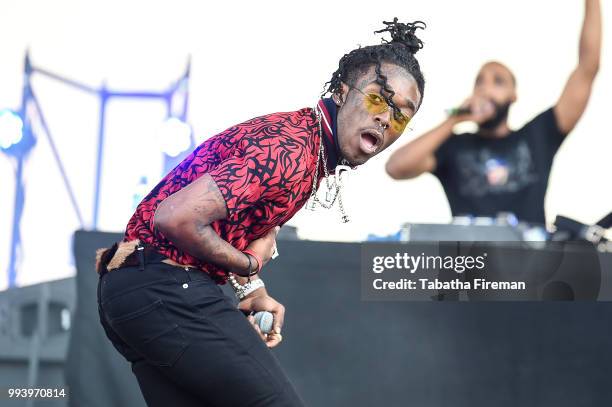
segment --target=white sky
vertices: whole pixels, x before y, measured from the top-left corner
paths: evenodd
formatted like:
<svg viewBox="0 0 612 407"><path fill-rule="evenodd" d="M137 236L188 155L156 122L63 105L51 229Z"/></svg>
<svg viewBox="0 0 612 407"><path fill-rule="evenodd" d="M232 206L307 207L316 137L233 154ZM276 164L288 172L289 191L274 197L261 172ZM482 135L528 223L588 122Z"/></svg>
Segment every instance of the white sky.
<svg viewBox="0 0 612 407"><path fill-rule="evenodd" d="M110 88L162 90L182 73L188 53L192 55L191 99L189 116L199 142L250 117L313 105L341 56L357 46L374 44L379 40L372 32L395 15L405 21L421 19L429 24L421 35L426 47L418 55L427 80L424 103L413 122L413 132L403 137L394 148L436 125L444 116L444 110L461 102L470 92L475 74L483 61L498 59L513 68L518 80L519 101L511 111L510 122L516 128L555 103L568 76L577 61L578 40L584 1L525 0L503 1L480 0L394 1L223 2L169 1L32 1L0 0L0 108L18 108L21 96L23 56L29 46L34 64L97 87L105 78ZM429 174L407 182L394 182L384 173L384 164L393 148L362 167L350 180L346 203L353 222L341 226L337 212L300 213L291 223L299 227L301 236L308 239L361 240L369 233L392 234L405 222L448 222L451 214L439 182ZM590 223L612 209L609 156L612 149L612 136L608 125L609 103L604 92L612 88L608 23L612 21L612 7L602 0L604 27L603 59L591 102L582 120L559 151L552 172L546 207L549 222L559 213ZM70 263L71 235L78 226L45 138L40 138L26 166L26 205L21 227L24 242L19 281L21 285L73 275ZM160 104L139 101L114 103L108 107L108 130L100 225L105 230L122 231L131 213L133 192L141 176L160 177L161 157L151 140L164 112ZM91 221L98 103L94 98L38 76L33 83L86 220ZM14 195L14 173L10 160L0 155L0 289L5 288Z"/></svg>

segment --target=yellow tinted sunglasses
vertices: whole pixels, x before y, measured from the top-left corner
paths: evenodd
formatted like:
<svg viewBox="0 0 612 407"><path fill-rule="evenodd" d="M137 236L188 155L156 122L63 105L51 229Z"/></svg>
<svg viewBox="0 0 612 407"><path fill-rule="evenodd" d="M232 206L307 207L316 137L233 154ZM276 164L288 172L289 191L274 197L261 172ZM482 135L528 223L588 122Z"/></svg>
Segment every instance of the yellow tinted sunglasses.
<svg viewBox="0 0 612 407"><path fill-rule="evenodd" d="M351 89L355 89L364 96L364 106L369 113L375 115L389 111L390 107L383 97L377 93L366 93L352 86ZM410 122L411 118L398 110L394 109L390 119L390 125L394 132L401 134Z"/></svg>

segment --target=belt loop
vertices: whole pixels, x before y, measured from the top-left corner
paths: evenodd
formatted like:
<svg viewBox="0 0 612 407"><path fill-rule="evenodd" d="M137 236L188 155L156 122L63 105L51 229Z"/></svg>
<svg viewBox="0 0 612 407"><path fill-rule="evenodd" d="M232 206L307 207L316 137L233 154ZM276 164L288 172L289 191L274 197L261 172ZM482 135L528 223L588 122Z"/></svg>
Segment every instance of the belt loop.
<svg viewBox="0 0 612 407"><path fill-rule="evenodd" d="M137 252L138 251L139 262L140 266L139 269L140 271L144 271L145 267L145 259L144 246L139 243L138 244L136 247Z"/></svg>

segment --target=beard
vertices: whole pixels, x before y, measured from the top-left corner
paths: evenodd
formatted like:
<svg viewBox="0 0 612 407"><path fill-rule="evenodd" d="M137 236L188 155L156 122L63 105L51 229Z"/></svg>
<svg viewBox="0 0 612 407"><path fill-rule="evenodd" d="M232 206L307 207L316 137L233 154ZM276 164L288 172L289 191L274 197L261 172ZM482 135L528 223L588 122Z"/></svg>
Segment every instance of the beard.
<svg viewBox="0 0 612 407"><path fill-rule="evenodd" d="M479 125L480 129L488 130L492 130L496 128L507 119L509 113L509 109L511 105L511 102L507 102L502 104L500 104L493 102L495 108L495 112L492 117Z"/></svg>

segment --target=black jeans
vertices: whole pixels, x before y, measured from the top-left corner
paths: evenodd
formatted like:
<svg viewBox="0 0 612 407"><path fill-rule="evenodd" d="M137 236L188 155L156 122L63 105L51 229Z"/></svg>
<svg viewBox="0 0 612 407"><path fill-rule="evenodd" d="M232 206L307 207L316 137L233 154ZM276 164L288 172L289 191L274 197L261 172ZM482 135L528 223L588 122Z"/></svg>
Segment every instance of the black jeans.
<svg viewBox="0 0 612 407"><path fill-rule="evenodd" d="M106 333L116 349L129 361L148 406L241 406L304 406L302 402L275 358L244 316L205 272L159 263L146 265L142 271L139 267L125 267L103 274L98 285L98 300L100 319Z"/></svg>

